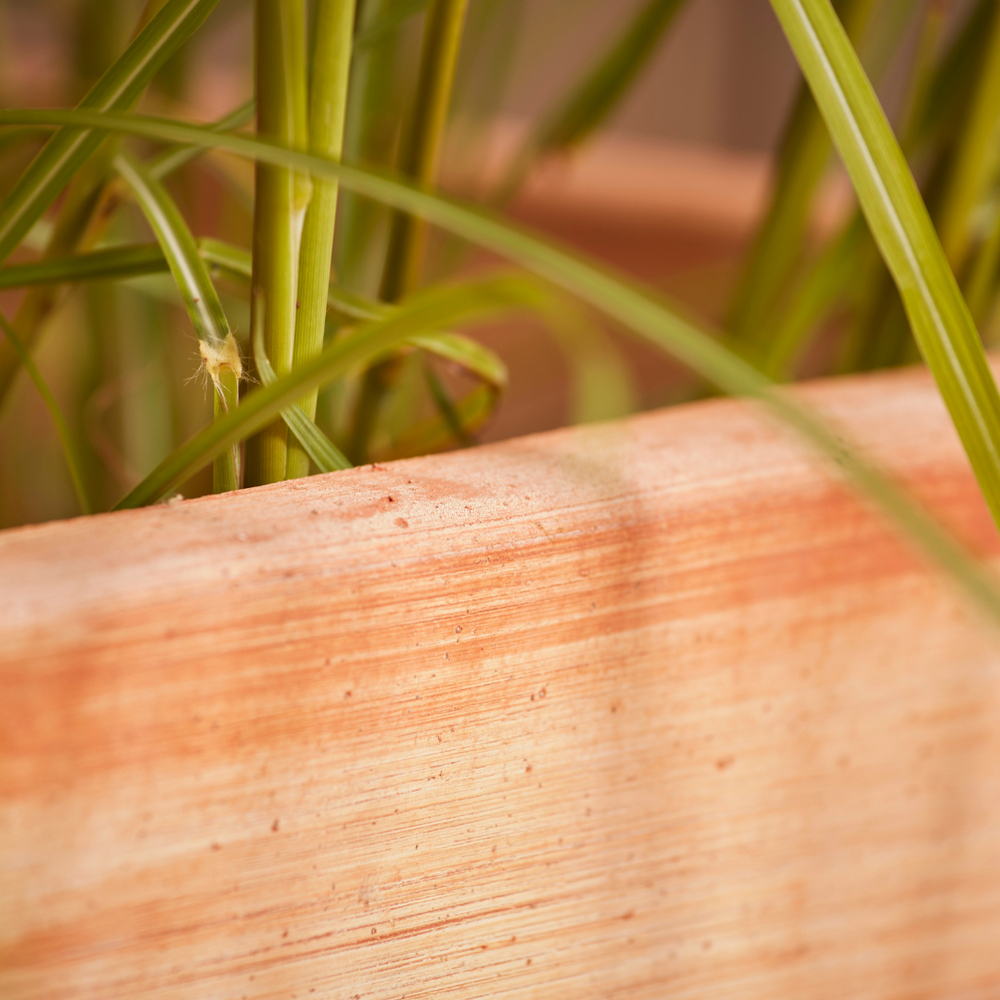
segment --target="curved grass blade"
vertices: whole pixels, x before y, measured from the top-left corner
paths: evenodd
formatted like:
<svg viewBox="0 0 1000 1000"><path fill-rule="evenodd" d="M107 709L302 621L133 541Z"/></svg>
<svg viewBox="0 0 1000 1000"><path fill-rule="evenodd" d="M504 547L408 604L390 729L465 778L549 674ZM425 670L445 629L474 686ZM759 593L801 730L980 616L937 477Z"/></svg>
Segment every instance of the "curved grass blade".
<svg viewBox="0 0 1000 1000"><path fill-rule="evenodd" d="M823 113L881 253L899 289L916 340L939 387L996 522L1000 518L1000 398L980 340L905 159L852 47L828 0L771 0Z"/></svg>
<svg viewBox="0 0 1000 1000"><path fill-rule="evenodd" d="M335 338L324 348L323 352L271 385L247 393L237 410L233 410L191 439L169 456L141 483L116 505L116 509L141 506L154 501L182 482L226 449L276 418L304 392L342 375L356 366L384 356L412 336L442 321L450 323L490 316L502 311L533 306L538 301L538 292L532 282L522 277L505 275L421 293L406 302L389 318L371 323L349 336Z"/></svg>
<svg viewBox="0 0 1000 1000"><path fill-rule="evenodd" d="M955 578L990 620L1000 626L1000 591L989 573L904 492L829 431L823 423L776 388L771 380L648 290L608 268L543 239L484 210L419 189L383 173L324 160L250 137L216 134L201 128L146 116L65 111L0 111L0 124L78 124L168 141L215 146L244 157L261 159L338 178L343 186L412 213L516 262L606 313L648 342L662 349L726 393L756 398L813 445L920 547L925 554ZM174 454L123 504L134 507L153 500L184 479L185 469L240 439L245 425L232 413ZM348 340L334 339L314 365L263 391L271 394L253 403L270 419L303 389L319 384L350 368L356 357L342 367L327 354ZM385 332L401 319L397 315L379 326L390 347L403 340ZM442 312L430 307L425 325L442 325Z"/></svg>
<svg viewBox="0 0 1000 1000"><path fill-rule="evenodd" d="M298 405L283 408L280 416L298 440L311 460L321 472L338 471L352 467L350 462L316 425ZM265 388L273 385L279 380L265 352L260 319L255 322L252 336L255 367ZM259 307L254 316L259 318L263 310Z"/></svg>
<svg viewBox="0 0 1000 1000"><path fill-rule="evenodd" d="M123 110L132 106L159 67L206 19L219 0L169 0L135 38L123 54L98 81L80 104L79 108L98 111ZM0 263L6 258L84 162L102 143L104 136L101 132L68 127L58 130L33 161L0 207Z"/></svg>
<svg viewBox="0 0 1000 1000"><path fill-rule="evenodd" d="M457 409L434 370L429 364L424 363L424 375L426 384L439 411L440 418L461 448L472 446L473 441L469 430L465 427Z"/></svg>
<svg viewBox="0 0 1000 1000"><path fill-rule="evenodd" d="M394 443L393 455L404 457L429 454L453 447L456 441L462 446L474 444L473 436L491 417L497 401L497 393L490 385L481 385L458 401L446 400L449 412L414 425L406 430Z"/></svg>
<svg viewBox="0 0 1000 1000"><path fill-rule="evenodd" d="M216 418L238 405L238 385L243 372L239 349L232 334L220 300L193 238L178 208L162 184L151 176L144 166L128 154L119 153L114 162L115 168L134 193L158 241L181 295L199 341L203 366L213 385ZM224 492L238 488L240 483L239 454L235 446L228 454L219 458L214 469L214 492Z"/></svg>
<svg viewBox="0 0 1000 1000"><path fill-rule="evenodd" d="M224 311L197 246L178 208L164 187L149 174L142 164L128 154L118 154L114 166L132 190L157 238L165 259L177 283L198 339L216 351L225 351L227 339L232 337Z"/></svg>
<svg viewBox="0 0 1000 1000"><path fill-rule="evenodd" d="M30 355L13 328L4 317L0 314L0 326L36 387L49 412L57 431L82 515L87 515L93 511L89 500L81 471L82 467L73 439L58 404Z"/></svg>
<svg viewBox="0 0 1000 1000"><path fill-rule="evenodd" d="M514 158L493 199L496 203L505 204L523 182L533 165L540 157L557 150L566 150L579 143L600 125L617 104L646 64L685 0L647 0L621 36L566 97L543 121Z"/></svg>
<svg viewBox="0 0 1000 1000"><path fill-rule="evenodd" d="M506 389L509 379L507 367L496 353L464 335L448 332L431 332L410 337L407 343L460 366L495 388L498 392ZM391 311L384 315L392 315Z"/></svg>

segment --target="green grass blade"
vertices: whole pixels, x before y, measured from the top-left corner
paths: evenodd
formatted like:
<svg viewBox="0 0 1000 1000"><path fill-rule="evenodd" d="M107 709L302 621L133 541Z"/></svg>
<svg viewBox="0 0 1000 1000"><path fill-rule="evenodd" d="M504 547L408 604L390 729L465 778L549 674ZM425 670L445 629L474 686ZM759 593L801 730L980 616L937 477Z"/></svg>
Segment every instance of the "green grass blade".
<svg viewBox="0 0 1000 1000"><path fill-rule="evenodd" d="M282 408L281 416L286 425L296 437L308 456L321 472L331 472L350 468L351 464L343 454L323 433L298 405ZM255 315L259 319L254 325L253 338L254 364L263 385L269 388L279 380L265 352L260 317L262 311L259 307Z"/></svg>
<svg viewBox="0 0 1000 1000"><path fill-rule="evenodd" d="M309 95L308 141L311 153L338 161L342 154L355 0L314 0L313 59ZM305 216L300 253L292 367L319 354L323 347L339 187L335 180L315 178L310 202ZM309 474L310 455L293 439L288 444L286 478L298 478ZM311 424L316 415L317 393L316 389L297 403Z"/></svg>
<svg viewBox="0 0 1000 1000"><path fill-rule="evenodd" d="M372 362L402 344L407 339L443 321L450 323L487 317L512 308L531 306L539 296L531 281L514 276L504 275L421 293L405 303L391 317L371 323L349 336L334 338L321 354L269 386L251 391L241 402L241 406L198 434L170 456L118 504L118 508L141 506L154 501L182 482L216 456L252 432L276 418L305 391L342 375L358 365Z"/></svg>
<svg viewBox="0 0 1000 1000"><path fill-rule="evenodd" d="M996 9L990 30L983 66L967 118L954 154L954 164L940 211L936 217L944 251L952 267L960 273L969 253L972 236L974 211L995 180L998 164L997 136L1000 125L1000 9Z"/></svg>
<svg viewBox="0 0 1000 1000"><path fill-rule="evenodd" d="M118 280L164 272L169 268L158 243L108 248L87 253L0 268L0 289L7 289L101 280Z"/></svg>
<svg viewBox="0 0 1000 1000"><path fill-rule="evenodd" d="M178 288L199 341L203 366L213 386L216 418L238 406L238 385L243 372L238 344L232 334L222 305L194 239L174 201L161 183L150 175L145 166L128 154L120 153L115 160L115 168L133 192L158 241ZM239 452L234 448L217 459L214 474L215 492L225 492L240 487Z"/></svg>
<svg viewBox="0 0 1000 1000"><path fill-rule="evenodd" d="M335 163L249 137L216 134L198 127L142 116L107 113L18 110L0 112L0 124L58 125L77 124L167 141L219 147L240 156L259 159L338 178L342 185L366 196L416 214L449 231L519 263L614 318L643 339L660 348L727 393L758 398L781 420L804 436L930 557L953 576L993 622L1000 626L1000 592L989 574L907 495L828 430L825 425L781 392L776 392L774 383L655 294L616 272L543 239L484 210L422 190L379 172ZM183 480L191 465L239 440L246 426L240 414L231 414L173 455L124 505L137 506L155 499ZM260 392L272 394L256 401L251 416L266 422L306 388L321 384L351 366L331 363L327 351L343 348L339 337L328 346L316 364L293 379ZM446 325L445 312L430 305L425 327ZM414 332L408 328L398 338L385 333L388 349ZM384 334L398 318L394 317L380 326ZM255 396L252 392L240 410Z"/></svg>
<svg viewBox="0 0 1000 1000"><path fill-rule="evenodd" d="M405 22L425 9L427 5L427 0L396 0L389 9L357 31L353 39L353 51L357 53L381 43L398 31Z"/></svg>
<svg viewBox="0 0 1000 1000"><path fill-rule="evenodd" d="M86 515L91 513L92 509L83 480L82 465L71 434L57 402L30 355L13 328L1 314L0 326L36 387L44 403L50 414L58 434L73 485L82 514Z"/></svg>
<svg viewBox="0 0 1000 1000"><path fill-rule="evenodd" d="M775 324L763 370L778 381L785 381L793 377L794 366L807 342L807 338L838 299L849 282L856 277L858 262L867 249L874 255L863 217L858 213L834 241L826 248L815 265L802 280L786 309L781 312Z"/></svg>
<svg viewBox="0 0 1000 1000"><path fill-rule="evenodd" d="M481 379L499 391L506 389L509 377L506 365L496 353L464 335L447 332L435 332L412 336L407 343L460 366Z"/></svg>
<svg viewBox="0 0 1000 1000"><path fill-rule="evenodd" d="M154 179L139 161L123 152L115 159L115 167L132 191L153 231L180 292L198 339L218 352L224 351L231 334L227 318L196 243L176 204L161 183Z"/></svg>
<svg viewBox="0 0 1000 1000"><path fill-rule="evenodd" d="M265 306L263 335L266 351L277 373L282 376L292 369L297 309L299 262L302 231L311 194L310 175L260 160L255 163L255 195L253 247L253 282L255 294L251 301L251 313L260 302ZM305 15L305 0L256 0L255 81L258 135L269 137L289 148L306 149L308 144ZM245 455L245 483L250 486L280 481L286 477L288 448L287 429L279 419L247 440Z"/></svg>
<svg viewBox="0 0 1000 1000"><path fill-rule="evenodd" d="M882 255L900 291L916 341L940 389L995 520L1000 520L1000 398L978 335L904 157L844 31L828 0L771 0L822 111Z"/></svg>
<svg viewBox="0 0 1000 1000"><path fill-rule="evenodd" d="M596 61L584 77L542 122L515 157L494 197L497 203L505 203L521 184L537 159L553 151L568 149L582 141L605 120L643 69L683 4L685 0L647 0L621 35L604 55Z"/></svg>
<svg viewBox="0 0 1000 1000"><path fill-rule="evenodd" d="M219 0L170 0L136 37L123 54L94 86L81 103L80 108L99 111L127 109L133 105L158 68L205 20ZM105 135L86 129L63 128L51 137L0 207L0 262L5 260L74 174L103 141Z"/></svg>
<svg viewBox="0 0 1000 1000"><path fill-rule="evenodd" d="M796 285L762 324L762 329L776 330L770 349L766 371L782 379L825 307L840 299L850 308L852 318L836 369L840 373L870 366L869 355L886 353L879 344L885 297L893 280L876 256L878 252L868 233L863 214L857 209L837 240L851 239L858 254L853 267L845 260L843 244L829 248L796 279ZM951 144L944 125L959 118L982 59L982 50L989 35L986 6L980 2L942 57L930 63L926 36L922 41L924 61L914 65L910 103L900 143L908 157L932 152L935 162L947 156ZM933 33L940 12L928 7L923 34ZM851 235L861 227L867 236L858 243ZM878 32L885 32L880 11ZM838 275L842 280L838 289L835 282Z"/></svg>
<svg viewBox="0 0 1000 1000"><path fill-rule="evenodd" d="M990 36L990 23L995 7L995 0L978 0L936 71L927 92L920 120L915 126L913 136L914 146L921 146L932 142L943 133L954 127L968 101L969 89L981 66L986 43Z"/></svg>
<svg viewBox="0 0 1000 1000"><path fill-rule="evenodd" d="M455 73L468 0L429 0L425 27L424 42L411 117L406 124L397 165L400 172L414 179L418 186L430 188L434 184L450 107ZM419 287L424 244L426 237L423 220L415 220L408 213L397 212L392 220L380 298L392 302Z"/></svg>
<svg viewBox="0 0 1000 1000"><path fill-rule="evenodd" d="M438 384L442 397L439 404L442 414L413 425L406 429L394 443L393 454L398 457L424 455L444 450L457 444L462 447L474 444L474 434L486 424L494 410L498 399L497 391L489 385L481 385L458 401L453 401L443 395L444 389ZM436 391L432 389L437 401Z"/></svg>
<svg viewBox="0 0 1000 1000"><path fill-rule="evenodd" d="M343 159L389 168L394 162L398 145L400 125L410 98L411 42L416 42L418 23L400 25L400 30L384 33L370 44L353 52L346 115ZM337 228L335 243L335 268L341 286L372 296L377 295L382 278L391 211L385 206L357 196L346 188L339 196ZM401 0L365 0L358 6L356 30L360 32L392 15Z"/></svg>
<svg viewBox="0 0 1000 1000"><path fill-rule="evenodd" d="M752 244L729 310L728 328L735 340L761 347L768 333L765 321L801 255L814 194L821 179L831 151L830 141L825 125L810 90L803 84L798 94L781 147L772 197L763 222ZM842 0L838 8L851 28L851 36L856 38L867 21L873 0Z"/></svg>

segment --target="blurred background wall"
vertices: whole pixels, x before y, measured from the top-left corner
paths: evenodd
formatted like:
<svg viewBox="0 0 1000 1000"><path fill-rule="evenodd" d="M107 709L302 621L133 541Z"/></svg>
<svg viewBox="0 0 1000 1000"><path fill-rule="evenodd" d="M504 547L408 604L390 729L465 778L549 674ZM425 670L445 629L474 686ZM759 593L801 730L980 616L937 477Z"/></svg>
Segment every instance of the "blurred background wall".
<svg viewBox="0 0 1000 1000"><path fill-rule="evenodd" d="M797 77L794 63L767 0L690 0L665 44L612 121L613 129L631 134L755 150L770 149L779 134ZM504 109L513 115L531 117L546 108L639 5L636 0L514 0L507 16L516 20L514 55ZM72 33L89 18L99 16L121 21L123 43L141 5L135 0L101 0L100 4L76 0L0 0L0 90L4 104L51 104L70 99L74 70L86 72L91 66L74 66ZM231 90L249 86L244 47L250 37L248 0L222 0L200 45L211 53L217 90L210 104L225 104ZM97 68L105 54L93 51L87 61ZM223 82L228 73L232 88Z"/></svg>

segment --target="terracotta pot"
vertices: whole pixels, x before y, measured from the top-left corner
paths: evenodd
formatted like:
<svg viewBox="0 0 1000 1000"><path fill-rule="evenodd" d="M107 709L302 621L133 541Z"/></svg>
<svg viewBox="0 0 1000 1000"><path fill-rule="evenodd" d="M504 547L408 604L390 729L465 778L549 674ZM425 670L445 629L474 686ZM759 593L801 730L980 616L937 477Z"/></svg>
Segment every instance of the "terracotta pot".
<svg viewBox="0 0 1000 1000"><path fill-rule="evenodd" d="M996 636L967 614L961 597L795 443L746 403L713 401L626 420L204 499L2 533L0 824L1 995L12 1000L48 997L578 997L738 996L748 998L997 996L1000 982L1000 661ZM982 555L997 556L997 537L944 412L926 375L908 372L797 389L915 490Z"/></svg>

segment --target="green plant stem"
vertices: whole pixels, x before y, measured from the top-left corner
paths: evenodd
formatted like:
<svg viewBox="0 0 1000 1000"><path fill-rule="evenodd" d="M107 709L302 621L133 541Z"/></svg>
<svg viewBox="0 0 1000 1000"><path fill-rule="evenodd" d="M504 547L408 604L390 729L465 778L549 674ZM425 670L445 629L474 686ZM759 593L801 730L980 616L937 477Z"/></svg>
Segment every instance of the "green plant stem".
<svg viewBox="0 0 1000 1000"><path fill-rule="evenodd" d="M424 10L427 4L425 0L395 0L388 9L379 12L376 17L367 19L364 27L359 27L354 36L352 48L355 53L371 48L397 32L404 23Z"/></svg>
<svg viewBox="0 0 1000 1000"><path fill-rule="evenodd" d="M394 22L393 30L380 31L370 44L352 50L343 157L349 161L388 168L395 162L400 136L399 124L405 111L404 97L407 90L408 51L401 24L397 19L403 0L358 0L355 29L362 37L369 27ZM392 214L385 206L360 197L347 188L339 193L337 229L334 247L334 268L342 286L375 299L378 295L384 266L385 246Z"/></svg>
<svg viewBox="0 0 1000 1000"><path fill-rule="evenodd" d="M325 346L321 354L271 384L249 392L239 408L198 434L166 459L141 483L117 504L117 508L140 506L154 501L252 430L262 425L288 407L308 389L343 374L352 368L385 354L440 322L450 323L488 317L515 308L529 308L544 298L537 284L524 276L503 274L452 286L427 290L409 300L387 317L370 322L349 335L335 338Z"/></svg>
<svg viewBox="0 0 1000 1000"><path fill-rule="evenodd" d="M418 186L429 189L434 182L449 109L462 32L468 0L430 0L427 11L423 46L413 111L404 133L396 168L404 175L413 178ZM392 218L380 296L384 301L393 302L418 287L426 237L426 223L398 210ZM396 365L390 361L373 368L363 378L351 436L352 458L359 462L366 461L369 443L383 397L391 390L397 373Z"/></svg>
<svg viewBox="0 0 1000 1000"><path fill-rule="evenodd" d="M468 0L430 0L413 112L407 126L397 164L398 172L414 179L419 187L430 188L434 184L450 105L455 72ZM392 303L418 286L425 233L425 223L405 213L396 213L393 222L380 298Z"/></svg>
<svg viewBox="0 0 1000 1000"><path fill-rule="evenodd" d="M84 483L81 463L70 431L56 400L30 355L13 328L4 317L0 314L0 327L39 392L56 428L73 485L82 514L87 515L93 511Z"/></svg>
<svg viewBox="0 0 1000 1000"><path fill-rule="evenodd" d="M873 258L872 264L878 266L879 260L870 240L863 217L858 212L842 232L823 252L815 265L802 280L792 300L776 322L763 369L777 381L786 381L793 377L794 367L806 343L807 335L828 311L856 271L857 262L870 251Z"/></svg>
<svg viewBox="0 0 1000 1000"><path fill-rule="evenodd" d="M910 161L930 161L924 188L925 202L933 215L952 144L952 121L962 118L962 110L981 64L988 23L984 17L985 7L981 4L972 13L944 55L933 59L934 37L938 32L941 13L935 6L929 6L911 78L911 94L900 139L901 148ZM901 345L889 301L899 298L890 273L880 260L875 243L868 238L861 240L853 266L844 269L840 293L848 300L850 317L834 368L838 374L869 369L886 359L899 363L907 334L904 328ZM799 307L794 294L784 313L786 321ZM867 227L859 208L848 225ZM808 277L800 286L804 290L813 280ZM882 327L888 317L893 325L891 329ZM786 330L784 320L774 324ZM883 329L888 343L882 345ZM838 292L832 288L831 302Z"/></svg>
<svg viewBox="0 0 1000 1000"><path fill-rule="evenodd" d="M729 315L728 330L737 341L762 346L767 335L766 318L800 257L813 197L829 158L831 147L825 124L808 87L802 83L781 147L772 198L763 222L755 238L734 295ZM873 0L841 0L838 6L852 39L860 33L871 11Z"/></svg>
<svg viewBox="0 0 1000 1000"><path fill-rule="evenodd" d="M309 149L313 154L338 161L342 154L355 0L317 0L312 77L309 96ZM323 345L339 184L335 180L314 178L311 200L305 218L299 264L298 307L294 337L293 368L320 354ZM293 438L288 443L286 478L298 478L309 474L310 457L300 440ZM315 419L318 391L314 390L297 404L311 421Z"/></svg>
<svg viewBox="0 0 1000 1000"><path fill-rule="evenodd" d="M253 311L261 301L264 305L263 338L266 352L278 377L289 373L293 362L300 242L311 189L308 174L257 162L253 249ZM304 0L256 0L256 98L258 134L293 149L307 148L305 20ZM244 481L249 486L284 480L287 467L287 428L279 419L247 440Z"/></svg>
<svg viewBox="0 0 1000 1000"><path fill-rule="evenodd" d="M121 152L115 159L115 168L131 188L159 242L179 290L201 346L203 367L212 385L215 417L219 418L237 405L242 366L239 349L232 334L220 300L194 240L180 211L162 184L136 158ZM216 494L240 488L239 451L234 448L215 460L213 482Z"/></svg>
<svg viewBox="0 0 1000 1000"><path fill-rule="evenodd" d="M971 217L988 183L994 179L999 158L997 152L998 128L1000 124L1000 8L996 8L992 19L982 68L965 126L962 131L938 219L938 229L946 256L956 273L961 272L970 248Z"/></svg>

